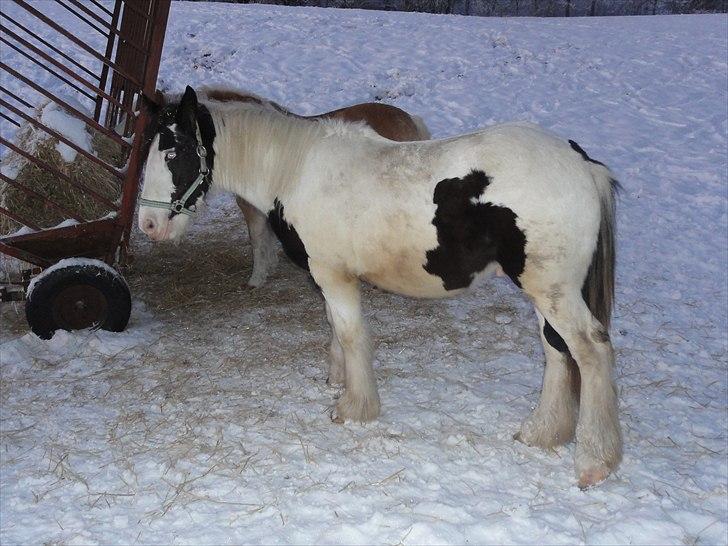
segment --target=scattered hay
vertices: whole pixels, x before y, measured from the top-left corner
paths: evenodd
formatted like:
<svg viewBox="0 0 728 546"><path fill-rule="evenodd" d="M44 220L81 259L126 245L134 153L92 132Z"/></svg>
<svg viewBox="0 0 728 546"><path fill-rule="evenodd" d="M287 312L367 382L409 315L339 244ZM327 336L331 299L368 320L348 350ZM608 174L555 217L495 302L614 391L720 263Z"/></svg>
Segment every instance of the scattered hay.
<svg viewBox="0 0 728 546"><path fill-rule="evenodd" d="M80 154L74 152L57 139L26 122L16 133L15 145L66 175L73 181L84 184L112 202L118 201L121 195L121 181L109 172ZM10 150L2 159L3 173L20 184L45 196L61 207L73 212L83 220L91 220L103 217L112 211L72 185L41 168L22 156ZM43 228L53 227L68 219L63 213L10 184L0 181L0 206L5 208ZM107 136L91 128L84 126L89 150L96 156L117 168L123 167L127 158L126 150ZM77 127L81 122L52 103L46 102L35 109L34 118L48 124L46 116L50 111L56 120L72 120ZM0 236L14 233L22 227L19 223L0 214ZM63 129L55 125L54 130L64 133ZM65 134L70 140L75 141L73 136Z"/></svg>

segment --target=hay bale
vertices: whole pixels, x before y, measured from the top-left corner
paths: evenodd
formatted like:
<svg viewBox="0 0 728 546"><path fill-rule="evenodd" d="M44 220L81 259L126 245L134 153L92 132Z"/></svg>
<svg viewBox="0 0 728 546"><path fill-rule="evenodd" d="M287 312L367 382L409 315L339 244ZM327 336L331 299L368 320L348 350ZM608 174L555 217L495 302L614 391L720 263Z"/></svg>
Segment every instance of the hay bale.
<svg viewBox="0 0 728 546"><path fill-rule="evenodd" d="M16 133L15 143L18 147L52 166L73 180L85 184L112 202L117 202L121 196L121 181L106 170L40 129L26 122ZM56 204L75 213L83 219L92 220L106 216L112 211L83 192L14 152L9 150L2 160L3 174L47 197ZM76 144L117 168L123 167L127 159L127 153L120 145L105 135L89 127L54 103L47 102L35 109L35 118L63 135ZM68 219L62 213L10 184L0 181L0 205L44 228L56 226ZM18 223L0 214L0 235L7 235L21 228Z"/></svg>

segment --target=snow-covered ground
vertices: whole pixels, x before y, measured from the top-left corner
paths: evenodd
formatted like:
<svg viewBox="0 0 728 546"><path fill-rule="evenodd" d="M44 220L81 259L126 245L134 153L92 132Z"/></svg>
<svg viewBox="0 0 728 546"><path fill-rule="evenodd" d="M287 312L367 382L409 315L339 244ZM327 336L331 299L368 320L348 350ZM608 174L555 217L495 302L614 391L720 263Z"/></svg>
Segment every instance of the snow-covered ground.
<svg viewBox="0 0 728 546"><path fill-rule="evenodd" d="M414 14L174 2L161 68L160 87L169 90L210 83L243 86L308 115L359 101L381 99L423 116L437 138L505 120L532 120L580 143L591 155L612 166L625 188L619 207L618 299L613 331L625 442L625 461L607 483L583 493L574 485L572 444L547 454L511 440L539 396L543 357L533 312L516 288L499 278L465 297L446 301L418 301L367 289L363 299L377 348L376 365L384 413L375 423L336 425L328 417L338 390L325 385L328 332L321 300L305 275L284 259L265 288L247 289L251 252L239 212L228 195L214 197L181 246L154 245L138 235L135 264L125 273L136 299L128 332L59 333L46 343L27 333L21 308L5 305L2 311L0 389L0 543L310 543L425 544L534 543L728 544L727 385L728 276L726 16L700 16L570 19L490 19ZM61 20L72 16L46 3Z"/></svg>

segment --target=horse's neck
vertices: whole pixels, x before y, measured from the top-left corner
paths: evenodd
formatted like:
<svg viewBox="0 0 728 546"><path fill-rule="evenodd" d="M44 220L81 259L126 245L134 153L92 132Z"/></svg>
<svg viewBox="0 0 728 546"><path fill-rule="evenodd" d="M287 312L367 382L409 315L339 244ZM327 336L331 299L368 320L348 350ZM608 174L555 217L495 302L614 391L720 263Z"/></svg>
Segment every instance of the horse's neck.
<svg viewBox="0 0 728 546"><path fill-rule="evenodd" d="M299 179L304 163L314 147L322 139L323 131L317 124L289 117L282 114L251 107L219 106L210 105L209 107L215 126L215 165L213 175L214 184L220 189L233 192L263 211L271 209L276 198L281 199L290 193Z"/></svg>

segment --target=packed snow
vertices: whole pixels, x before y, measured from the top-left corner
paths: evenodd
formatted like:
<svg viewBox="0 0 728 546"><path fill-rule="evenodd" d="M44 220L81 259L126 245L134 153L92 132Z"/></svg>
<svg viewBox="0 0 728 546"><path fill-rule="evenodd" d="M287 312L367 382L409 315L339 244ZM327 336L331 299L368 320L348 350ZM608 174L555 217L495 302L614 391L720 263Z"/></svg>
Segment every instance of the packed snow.
<svg viewBox="0 0 728 546"><path fill-rule="evenodd" d="M75 266L86 267L91 267L108 271L114 278L118 278L120 282L125 283L125 279L117 274L119 273L114 268L102 261L94 259L74 257L60 260L51 266L43 270L42 273L37 275L32 278L25 292L26 299L30 299L34 289L38 282L55 271Z"/></svg>
<svg viewBox="0 0 728 546"><path fill-rule="evenodd" d="M47 127L56 131L67 138L71 142L89 153L93 153L91 141L91 136L86 127L85 123L79 118L71 115L61 107L53 102L49 102L43 109L39 120ZM77 153L75 149L64 143L59 141L56 145L57 150L65 162L70 163L75 160Z"/></svg>
<svg viewBox="0 0 728 546"><path fill-rule="evenodd" d="M726 16L702 16L566 19L500 19L366 11L174 2L158 82L167 91L214 83L247 88L306 115L357 102L383 100L423 117L437 139L507 120L529 120L574 140L616 172L625 189L620 200L617 302L613 330L626 457L616 473L600 486L582 493L575 485L572 443L548 453L524 446L511 438L538 400L543 361L534 312L517 288L500 278L458 299L422 302L366 288L363 301L376 346L376 366L383 411L374 423L337 425L328 418L338 391L326 385L328 331L322 301L305 274L284 259L264 287L252 290L244 285L251 271L251 248L239 213L230 195L215 195L180 245L155 244L136 234L134 264L124 273L136 300L127 332L59 332L47 343L28 333L20 305L2 307L0 389L0 542L4 544L211 543L484 544L529 543L727 544L728 540L727 388L728 320L727 107ZM72 16L60 8L44 4L62 23Z"/></svg>

